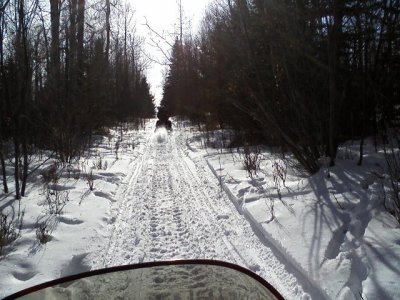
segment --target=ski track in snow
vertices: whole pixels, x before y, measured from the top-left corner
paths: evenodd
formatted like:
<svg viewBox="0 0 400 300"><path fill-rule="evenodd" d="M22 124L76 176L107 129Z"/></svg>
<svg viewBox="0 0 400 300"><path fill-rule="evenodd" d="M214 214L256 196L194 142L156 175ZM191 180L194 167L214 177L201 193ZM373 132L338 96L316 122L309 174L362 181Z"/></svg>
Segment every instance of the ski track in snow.
<svg viewBox="0 0 400 300"><path fill-rule="evenodd" d="M169 135L156 132L149 137L143 154L132 166L132 170L116 195L118 200L111 212L116 215L112 218L110 241L94 258L92 269L143 262L177 259L205 258L232 262L246 267L260 275L273 285L288 299L306 299L310 298L299 282L308 282L306 278L297 278L287 271L284 264L274 255L273 251L260 241L245 218L236 209L234 205L223 192L203 159L198 159L195 163L186 156L182 148L184 142L180 142L179 133L175 132ZM312 288L314 298L323 299L324 295L318 293L318 288Z"/></svg>

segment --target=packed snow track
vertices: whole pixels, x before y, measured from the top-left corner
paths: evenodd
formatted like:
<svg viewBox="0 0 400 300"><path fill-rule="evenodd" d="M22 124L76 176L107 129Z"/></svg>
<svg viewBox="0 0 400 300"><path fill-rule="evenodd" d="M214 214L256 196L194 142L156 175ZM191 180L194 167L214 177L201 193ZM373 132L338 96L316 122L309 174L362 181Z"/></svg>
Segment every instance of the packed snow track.
<svg viewBox="0 0 400 300"><path fill-rule="evenodd" d="M112 210L115 214L110 229L110 241L98 254L93 263L93 269L98 268L161 260L203 258L221 260L238 264L248 268L263 277L273 285L288 299L324 299L325 295L304 276L295 272L272 250L255 233L244 216L240 214L221 189L217 180L213 176L204 159L194 162L184 154L184 141L178 132L168 133L162 130L158 130L149 136L143 153L136 161L127 177L126 184L121 186L116 196L120 197Z"/></svg>

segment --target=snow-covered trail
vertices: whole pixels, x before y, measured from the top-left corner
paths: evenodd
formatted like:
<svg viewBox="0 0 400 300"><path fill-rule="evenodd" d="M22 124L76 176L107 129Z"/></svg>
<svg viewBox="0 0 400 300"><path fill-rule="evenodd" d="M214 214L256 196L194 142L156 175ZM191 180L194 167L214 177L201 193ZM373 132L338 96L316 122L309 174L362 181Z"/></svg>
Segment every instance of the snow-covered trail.
<svg viewBox="0 0 400 300"><path fill-rule="evenodd" d="M178 132L168 134L162 131L150 134L142 155L128 176L129 182L126 189L118 194L120 199L118 208L114 208L116 215L111 230L111 237L109 242L93 261L93 268L97 268L142 262L175 259L203 258L229 261L246 267L256 272L272 284L288 299L307 299L310 294L313 298L324 299L324 295L299 274L294 275L290 273L282 262L275 256L274 252L259 239L245 218L239 213L219 186L205 162L196 161L196 164L185 155Z"/></svg>

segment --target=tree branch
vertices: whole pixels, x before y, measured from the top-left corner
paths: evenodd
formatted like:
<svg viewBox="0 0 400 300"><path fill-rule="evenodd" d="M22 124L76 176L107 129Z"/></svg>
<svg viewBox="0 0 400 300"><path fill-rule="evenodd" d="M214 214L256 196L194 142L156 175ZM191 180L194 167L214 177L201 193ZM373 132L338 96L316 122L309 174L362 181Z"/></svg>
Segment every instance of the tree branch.
<svg viewBox="0 0 400 300"><path fill-rule="evenodd" d="M0 8L0 12L3 12L7 6L9 4L10 0L6 0L6 1Z"/></svg>
<svg viewBox="0 0 400 300"><path fill-rule="evenodd" d="M146 16L145 18L145 22L146 20L145 24L141 24L144 25L152 32L161 39L172 48L173 46L173 44L171 43L163 36L151 27L148 22Z"/></svg>

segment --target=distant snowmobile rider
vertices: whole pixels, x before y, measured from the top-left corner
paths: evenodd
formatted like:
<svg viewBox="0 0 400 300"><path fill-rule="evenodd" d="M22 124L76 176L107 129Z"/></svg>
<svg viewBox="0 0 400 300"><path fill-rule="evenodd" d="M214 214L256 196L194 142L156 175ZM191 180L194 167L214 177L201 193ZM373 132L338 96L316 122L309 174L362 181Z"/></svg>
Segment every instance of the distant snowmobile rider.
<svg viewBox="0 0 400 300"><path fill-rule="evenodd" d="M166 109L163 107L159 107L158 109L157 116L158 120L156 124L156 128L163 127L164 127L169 131L173 130L172 129L172 123L169 119L169 116Z"/></svg>

